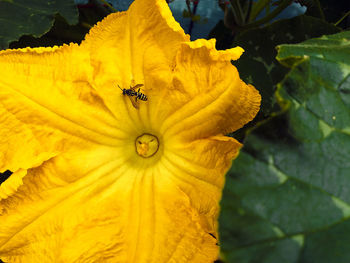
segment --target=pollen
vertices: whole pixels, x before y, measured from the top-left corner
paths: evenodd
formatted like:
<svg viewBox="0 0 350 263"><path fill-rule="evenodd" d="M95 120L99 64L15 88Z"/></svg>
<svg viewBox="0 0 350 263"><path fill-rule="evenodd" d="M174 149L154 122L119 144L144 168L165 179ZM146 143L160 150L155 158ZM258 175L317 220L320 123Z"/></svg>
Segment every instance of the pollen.
<svg viewBox="0 0 350 263"><path fill-rule="evenodd" d="M155 155L159 148L159 141L157 137L153 135L145 133L140 136L136 138L135 142L135 146L137 154L144 158L148 158L153 156L154 155Z"/></svg>

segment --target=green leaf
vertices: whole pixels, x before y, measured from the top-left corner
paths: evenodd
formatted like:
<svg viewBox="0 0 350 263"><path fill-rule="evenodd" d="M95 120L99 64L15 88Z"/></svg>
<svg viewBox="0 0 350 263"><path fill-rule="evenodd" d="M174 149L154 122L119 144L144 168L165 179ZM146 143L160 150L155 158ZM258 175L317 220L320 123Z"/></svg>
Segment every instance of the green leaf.
<svg viewBox="0 0 350 263"><path fill-rule="evenodd" d="M182 16L185 18L190 18L191 16L190 12L186 9L184 9L182 13Z"/></svg>
<svg viewBox="0 0 350 263"><path fill-rule="evenodd" d="M344 263L350 262L350 118L350 31L309 40L299 44L279 46L277 59L293 68L278 86L277 98L284 112L262 124L248 135L242 151L227 175L227 182L224 190L220 220L220 232L222 253L227 262L250 263L293 263L327 263L331 262Z"/></svg>
<svg viewBox="0 0 350 263"><path fill-rule="evenodd" d="M273 95L276 89L277 82L280 82L288 71L285 67L281 66L275 58L277 54L275 46L286 43L298 43L312 37L319 37L325 34L339 33L339 29L333 25L316 18L302 15L291 19L281 20L277 21L266 27L254 29L243 32L237 36L233 44L235 46L241 46L245 51L241 58L235 63L243 80L254 85L258 89L262 96L262 113L268 116L273 109L274 103L274 99Z"/></svg>
<svg viewBox="0 0 350 263"><path fill-rule="evenodd" d="M53 24L55 16L58 13L66 19L70 25L78 22L78 12L73 0L53 0L49 1L33 0L0 0L0 49L4 49L8 48L10 42L19 39L20 36L25 35L31 35L38 37L49 31Z"/></svg>
<svg viewBox="0 0 350 263"><path fill-rule="evenodd" d="M201 16L199 15L195 15L191 18L193 22L197 22L201 20Z"/></svg>

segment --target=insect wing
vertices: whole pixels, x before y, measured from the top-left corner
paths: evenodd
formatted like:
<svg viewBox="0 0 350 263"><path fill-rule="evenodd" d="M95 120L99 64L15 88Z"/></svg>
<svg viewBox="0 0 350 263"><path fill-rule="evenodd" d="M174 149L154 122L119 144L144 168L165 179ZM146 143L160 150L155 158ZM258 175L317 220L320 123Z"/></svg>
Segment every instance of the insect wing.
<svg viewBox="0 0 350 263"><path fill-rule="evenodd" d="M139 88L140 88L144 86L143 84L138 84L133 87L129 87L135 91L136 90Z"/></svg>
<svg viewBox="0 0 350 263"><path fill-rule="evenodd" d="M139 109L139 103L136 99L138 98L133 96L128 96L128 98L129 98L131 102L134 107L134 108Z"/></svg>

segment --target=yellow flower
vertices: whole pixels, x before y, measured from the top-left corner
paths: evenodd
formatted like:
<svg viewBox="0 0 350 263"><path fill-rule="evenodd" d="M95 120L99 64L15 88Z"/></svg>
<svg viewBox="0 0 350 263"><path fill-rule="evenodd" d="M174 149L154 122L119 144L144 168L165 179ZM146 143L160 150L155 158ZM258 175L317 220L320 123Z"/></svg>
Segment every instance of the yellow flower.
<svg viewBox="0 0 350 263"><path fill-rule="evenodd" d="M10 169L13 173L0 187L0 258L7 262L213 262L218 254L217 237L217 218L225 174L241 145L235 139L223 136L241 127L255 116L259 108L260 96L253 87L242 82L235 67L230 64L231 59L238 59L243 50L237 47L226 51L216 51L214 40L199 40L192 42L173 18L165 0L136 0L127 12L111 14L91 30L81 45L72 44L60 47L7 50L0 52L0 173ZM133 106L128 95L123 95L122 90L138 84L143 84L142 94L147 95L148 101L138 100L139 109Z"/></svg>

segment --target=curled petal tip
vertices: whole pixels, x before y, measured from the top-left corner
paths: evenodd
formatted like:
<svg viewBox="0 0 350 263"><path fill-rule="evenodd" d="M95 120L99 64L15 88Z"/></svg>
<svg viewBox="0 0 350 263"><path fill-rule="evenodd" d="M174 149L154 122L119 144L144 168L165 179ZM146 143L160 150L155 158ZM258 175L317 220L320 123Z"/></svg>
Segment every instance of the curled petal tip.
<svg viewBox="0 0 350 263"><path fill-rule="evenodd" d="M227 61L236 60L240 58L244 51L244 49L238 46L230 49L224 50L217 50L215 46L216 44L216 40L214 39L207 40L203 39L199 39L194 41L184 43L187 45L192 49L206 48L209 51L211 59L215 60L216 61Z"/></svg>
<svg viewBox="0 0 350 263"><path fill-rule="evenodd" d="M238 60L243 53L244 51L244 49L238 46L233 48L221 51L221 50L213 52L211 53L215 53L210 55L217 60L225 61L232 60Z"/></svg>

